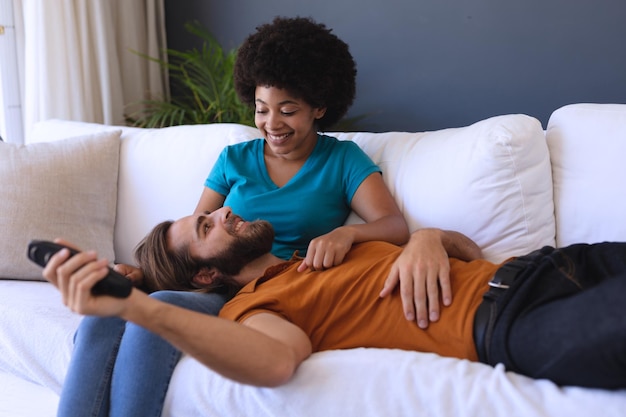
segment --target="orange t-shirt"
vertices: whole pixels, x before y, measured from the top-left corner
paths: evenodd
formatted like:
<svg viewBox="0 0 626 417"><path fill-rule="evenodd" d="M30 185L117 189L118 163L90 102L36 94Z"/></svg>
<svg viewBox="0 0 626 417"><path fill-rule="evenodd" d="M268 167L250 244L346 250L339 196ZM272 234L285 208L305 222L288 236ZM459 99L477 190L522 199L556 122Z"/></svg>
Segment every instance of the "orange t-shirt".
<svg viewBox="0 0 626 417"><path fill-rule="evenodd" d="M420 329L414 321L407 321L404 317L398 288L388 297L380 299L379 295L393 263L401 251L400 247L384 242L365 242L353 246L341 265L322 271L297 272L298 262L289 261L267 269L264 276L248 284L230 301L221 310L220 317L241 322L252 315L264 312L277 314L301 328L311 339L313 351L362 347L396 348L436 353L445 356L478 360L473 339L473 322L474 314L488 288L488 283L499 266L484 260L465 262L450 258L453 301L449 307L442 308L439 321L430 324L427 330Z"/></svg>

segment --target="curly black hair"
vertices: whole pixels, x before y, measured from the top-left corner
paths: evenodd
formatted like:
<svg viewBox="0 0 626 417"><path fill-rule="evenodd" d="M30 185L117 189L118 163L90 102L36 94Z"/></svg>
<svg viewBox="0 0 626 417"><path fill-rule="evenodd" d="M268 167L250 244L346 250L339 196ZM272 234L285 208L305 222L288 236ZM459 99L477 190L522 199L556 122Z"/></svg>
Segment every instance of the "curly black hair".
<svg viewBox="0 0 626 417"><path fill-rule="evenodd" d="M234 70L234 81L237 94L242 102L254 107L256 86L266 86L284 89L313 107L327 109L324 115L317 123L317 127L322 131L332 126L343 117L354 100L356 89L356 65L347 45L322 24L316 22L310 18L297 17L293 18L277 17L272 22L257 27L256 32L250 35L239 48Z"/></svg>

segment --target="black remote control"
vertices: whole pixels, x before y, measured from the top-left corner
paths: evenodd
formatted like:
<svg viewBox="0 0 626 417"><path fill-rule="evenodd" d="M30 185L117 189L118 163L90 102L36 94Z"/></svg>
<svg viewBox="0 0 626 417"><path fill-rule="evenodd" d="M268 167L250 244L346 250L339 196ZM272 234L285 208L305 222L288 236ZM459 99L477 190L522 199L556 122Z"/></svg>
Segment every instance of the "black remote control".
<svg viewBox="0 0 626 417"><path fill-rule="evenodd" d="M109 274L104 278L95 284L91 291L95 295L108 295L119 298L125 298L129 296L133 286L131 281L111 268L109 268ZM78 253L76 250L50 241L40 240L32 240L28 246L28 258L42 267L46 265L52 255L64 248L67 248L72 256Z"/></svg>

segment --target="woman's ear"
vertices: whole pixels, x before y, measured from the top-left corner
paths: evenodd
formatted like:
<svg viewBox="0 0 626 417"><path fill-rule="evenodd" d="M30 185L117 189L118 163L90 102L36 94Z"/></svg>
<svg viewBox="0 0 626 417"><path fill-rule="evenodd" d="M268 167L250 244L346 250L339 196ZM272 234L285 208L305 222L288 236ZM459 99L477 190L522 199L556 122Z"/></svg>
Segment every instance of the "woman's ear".
<svg viewBox="0 0 626 417"><path fill-rule="evenodd" d="M212 285L218 276L218 271L214 268L202 267L198 272L192 279L193 283L194 283L200 287L206 287Z"/></svg>
<svg viewBox="0 0 626 417"><path fill-rule="evenodd" d="M326 107L322 107L320 108L316 108L315 111L315 119L318 120L322 118L324 116L327 109Z"/></svg>

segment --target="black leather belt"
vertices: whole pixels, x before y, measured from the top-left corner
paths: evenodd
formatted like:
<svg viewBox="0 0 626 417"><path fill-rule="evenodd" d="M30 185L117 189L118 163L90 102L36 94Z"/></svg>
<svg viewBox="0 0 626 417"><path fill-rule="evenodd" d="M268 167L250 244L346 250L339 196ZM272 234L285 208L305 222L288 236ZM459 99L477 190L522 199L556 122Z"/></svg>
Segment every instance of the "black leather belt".
<svg viewBox="0 0 626 417"><path fill-rule="evenodd" d="M491 337L491 332L495 323L497 310L495 301L505 292L509 289L522 270L526 268L530 261L524 257L512 260L506 263L499 268L490 282L488 284L490 289L483 295L483 300L477 309L475 314L473 331L474 339L479 359L482 363L489 363L489 344Z"/></svg>

